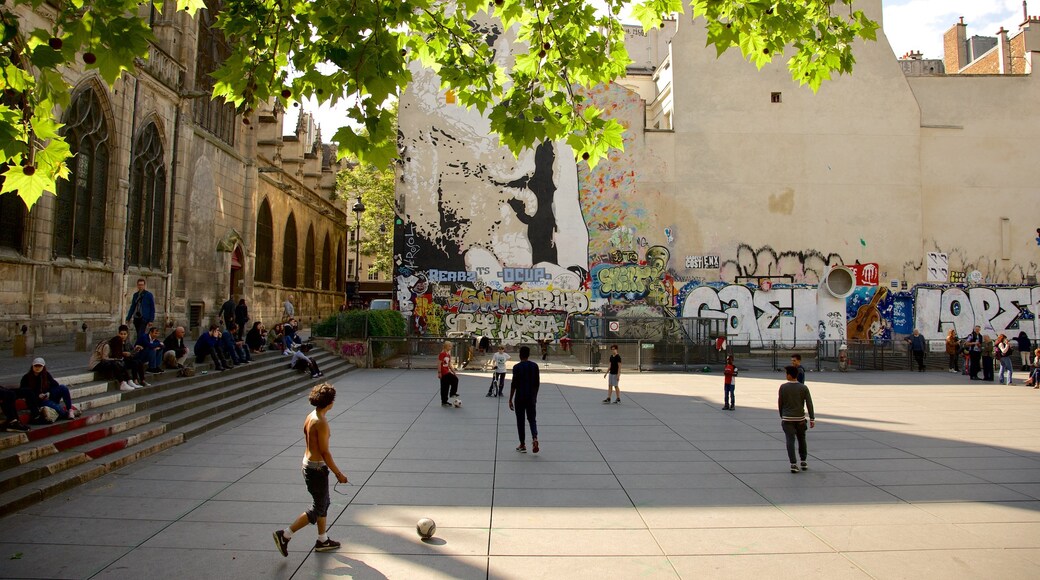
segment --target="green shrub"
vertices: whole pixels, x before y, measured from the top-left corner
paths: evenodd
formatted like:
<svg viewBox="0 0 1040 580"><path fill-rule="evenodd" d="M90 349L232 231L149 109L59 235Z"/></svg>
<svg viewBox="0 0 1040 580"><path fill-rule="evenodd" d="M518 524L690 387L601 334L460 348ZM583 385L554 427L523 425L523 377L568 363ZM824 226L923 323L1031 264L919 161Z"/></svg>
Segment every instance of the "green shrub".
<svg viewBox="0 0 1040 580"><path fill-rule="evenodd" d="M312 332L313 336L344 338L389 337L403 337L407 335L407 330L404 318L397 310L353 310L334 315L312 326ZM365 330L367 322L367 335Z"/></svg>

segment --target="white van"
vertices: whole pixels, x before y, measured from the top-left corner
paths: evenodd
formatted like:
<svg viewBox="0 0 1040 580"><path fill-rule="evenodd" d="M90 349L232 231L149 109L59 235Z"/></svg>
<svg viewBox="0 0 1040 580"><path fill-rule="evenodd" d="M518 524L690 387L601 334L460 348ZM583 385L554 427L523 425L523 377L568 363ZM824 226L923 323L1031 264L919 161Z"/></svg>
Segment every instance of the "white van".
<svg viewBox="0 0 1040 580"><path fill-rule="evenodd" d="M373 299L370 303L369 310L387 310L392 309L392 300L388 299Z"/></svg>

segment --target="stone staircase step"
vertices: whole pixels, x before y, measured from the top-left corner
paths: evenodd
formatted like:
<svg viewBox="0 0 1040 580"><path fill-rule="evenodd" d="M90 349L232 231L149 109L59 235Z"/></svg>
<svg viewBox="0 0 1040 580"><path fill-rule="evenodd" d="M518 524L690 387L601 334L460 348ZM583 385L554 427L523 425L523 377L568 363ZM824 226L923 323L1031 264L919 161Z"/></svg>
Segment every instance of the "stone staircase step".
<svg viewBox="0 0 1040 580"><path fill-rule="evenodd" d="M287 358L272 352L251 364L226 373L200 373L193 377L159 382L153 387L127 393L107 390L115 383L99 383L107 388L101 391L97 385L84 386L93 390L81 400L74 399L74 404L89 411L77 419L34 428L29 434L5 434L0 443L0 515L37 502L145 456L150 455L230 421L306 391L316 382L303 372L289 369ZM317 349L314 353L328 380L354 369L348 361Z"/></svg>

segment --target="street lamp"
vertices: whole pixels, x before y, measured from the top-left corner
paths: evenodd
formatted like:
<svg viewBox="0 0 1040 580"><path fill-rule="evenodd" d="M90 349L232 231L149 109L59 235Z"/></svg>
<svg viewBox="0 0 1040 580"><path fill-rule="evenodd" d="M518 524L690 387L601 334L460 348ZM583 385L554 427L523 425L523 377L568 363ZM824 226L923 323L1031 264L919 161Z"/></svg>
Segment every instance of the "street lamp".
<svg viewBox="0 0 1040 580"><path fill-rule="evenodd" d="M360 284L360 257L360 220L362 214L366 209L359 195L353 205L352 210L356 215L355 250L355 270L354 277L355 295L359 297L360 289L359 282Z"/></svg>

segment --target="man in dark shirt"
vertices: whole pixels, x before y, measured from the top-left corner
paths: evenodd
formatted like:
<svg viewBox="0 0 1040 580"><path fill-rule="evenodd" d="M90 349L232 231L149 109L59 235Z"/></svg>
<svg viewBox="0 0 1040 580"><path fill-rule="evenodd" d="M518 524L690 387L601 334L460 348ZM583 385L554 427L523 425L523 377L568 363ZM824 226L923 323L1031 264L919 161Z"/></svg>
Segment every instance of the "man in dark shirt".
<svg viewBox="0 0 1040 580"><path fill-rule="evenodd" d="M920 333L919 329L914 328L912 336L906 338L906 340L909 344L911 352L918 368L919 372L924 372L925 370L924 360L926 345L925 339Z"/></svg>
<svg viewBox="0 0 1040 580"><path fill-rule="evenodd" d="M782 422L782 428L785 434L787 451L790 462L790 469L792 473L808 470L807 461L806 425L805 411L807 407L809 416L808 427L813 428L815 423L813 406L810 391L803 383L797 382L798 368L792 365L785 367L787 382L780 386L778 400L778 407ZM801 460L800 469L796 460L794 443L797 438L798 451Z"/></svg>
<svg viewBox="0 0 1040 580"><path fill-rule="evenodd" d="M981 326L975 326L972 333L965 338L964 345L969 351L969 372L970 380L980 380L978 374L981 369L982 345Z"/></svg>
<svg viewBox="0 0 1040 580"><path fill-rule="evenodd" d="M802 359L800 354L793 354L791 357L791 365L796 368L797 372L795 376L795 380L800 383L805 384L805 373L804 369L801 364L802 363Z"/></svg>
<svg viewBox="0 0 1040 580"><path fill-rule="evenodd" d="M619 382L621 358L618 353L618 345L611 345L611 355L609 358L609 365L608 372L604 375L608 380L608 394L607 398L603 400L603 403L610 403L612 388L616 396L614 404L621 404Z"/></svg>
<svg viewBox="0 0 1040 580"><path fill-rule="evenodd" d="M522 345L519 352L520 362L513 367L513 373L508 404L510 409L515 411L520 444L516 449L519 453L526 453L525 415L530 424L533 443L532 452L539 453L539 445L536 418L536 403L540 382L538 365L529 360L530 348Z"/></svg>

